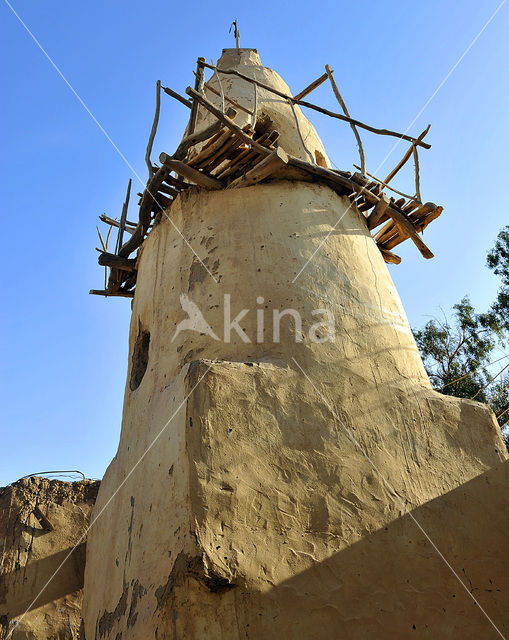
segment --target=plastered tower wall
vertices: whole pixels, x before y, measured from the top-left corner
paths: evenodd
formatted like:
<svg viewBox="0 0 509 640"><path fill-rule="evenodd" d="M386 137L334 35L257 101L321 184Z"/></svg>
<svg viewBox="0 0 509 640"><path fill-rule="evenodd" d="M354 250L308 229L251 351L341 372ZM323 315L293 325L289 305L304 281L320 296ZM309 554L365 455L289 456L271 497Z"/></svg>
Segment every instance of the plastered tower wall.
<svg viewBox="0 0 509 640"><path fill-rule="evenodd" d="M338 638L338 625L348 625L348 638L368 637L369 624L360 616L351 621L348 611L363 593L377 594L376 570L368 560L356 574L348 564L347 581L332 560L399 521L406 513L457 488L505 460L504 448L492 411L478 403L446 397L432 391L394 285L359 212L326 186L283 179L239 190L209 191L192 188L178 198L167 213L175 226L164 217L143 244L132 314L128 373L120 447L103 480L95 512L107 506L89 536L85 582L84 620L87 640L107 638ZM301 135L292 124L291 107L270 99L283 147L302 158ZM177 328L188 316L181 305L182 295L197 305L216 336ZM410 620L408 590L385 603L402 629ZM240 54L241 69L265 81L280 82L276 74L253 63L255 54ZM275 341L271 316L291 307L302 317L302 329L288 315L282 320L280 339ZM335 340L316 341L325 329L311 326L323 319L323 308L333 313ZM436 585L437 598L427 599L420 617L430 629L443 594ZM231 319L247 308L238 325L244 332L225 335L225 312ZM324 149L309 123L306 139L312 149ZM229 94L238 99L247 88L232 81ZM257 340L260 312L266 321L263 337ZM314 570L309 588L297 577ZM199 262L175 228L197 249ZM412 575L412 590L420 589L419 574ZM413 532L416 546L427 542ZM366 591L372 575L374 591ZM203 116L198 127L210 123Z"/></svg>

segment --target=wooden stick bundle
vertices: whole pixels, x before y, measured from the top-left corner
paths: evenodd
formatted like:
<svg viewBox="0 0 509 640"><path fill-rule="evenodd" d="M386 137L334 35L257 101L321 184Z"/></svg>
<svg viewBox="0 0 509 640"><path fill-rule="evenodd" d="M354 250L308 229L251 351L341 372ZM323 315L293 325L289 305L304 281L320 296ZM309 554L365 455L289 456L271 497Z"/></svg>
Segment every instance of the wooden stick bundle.
<svg viewBox="0 0 509 640"><path fill-rule="evenodd" d="M198 132L189 135L184 138L179 145L174 155L175 159L180 159L184 158L188 150L193 146L201 142L208 140L222 130L223 124L219 121L217 121L208 127ZM233 109L229 108L226 112L226 115L233 120L235 117L237 112Z"/></svg>

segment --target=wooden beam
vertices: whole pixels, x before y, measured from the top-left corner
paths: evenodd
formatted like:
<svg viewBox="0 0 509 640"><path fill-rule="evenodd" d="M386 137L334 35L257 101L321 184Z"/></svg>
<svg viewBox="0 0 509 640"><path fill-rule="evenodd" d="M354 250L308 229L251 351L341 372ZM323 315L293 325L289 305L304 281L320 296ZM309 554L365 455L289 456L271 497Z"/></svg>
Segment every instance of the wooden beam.
<svg viewBox="0 0 509 640"><path fill-rule="evenodd" d="M369 215L366 221L369 230L373 229L381 223L384 216L390 203L389 198L385 194L381 194L378 202L373 210Z"/></svg>
<svg viewBox="0 0 509 640"><path fill-rule="evenodd" d="M386 263L399 264L401 263L401 257L379 246L380 247L378 247L381 253L383 258Z"/></svg>
<svg viewBox="0 0 509 640"><path fill-rule="evenodd" d="M245 149L245 145L241 139L234 135L230 135L230 140L212 156L204 162L200 163L200 168L210 174L215 168L219 166L234 153L242 145ZM252 136L254 132L250 124L246 124L243 128L244 132Z"/></svg>
<svg viewBox="0 0 509 640"><path fill-rule="evenodd" d="M388 184L392 179L406 163L411 156L412 156L414 147L417 142L422 142L422 140L428 132L431 125L430 124L419 136L416 140L409 148L401 160L385 179L383 183Z"/></svg>
<svg viewBox="0 0 509 640"><path fill-rule="evenodd" d="M297 102L303 98L317 88L326 81L328 77L328 73L325 73L309 85L299 93L293 97L292 101Z"/></svg>
<svg viewBox="0 0 509 640"><path fill-rule="evenodd" d="M439 217L443 211L443 207L439 206L423 218L420 219L415 223L416 227L419 231L423 231L431 222Z"/></svg>
<svg viewBox="0 0 509 640"><path fill-rule="evenodd" d="M183 190L189 187L191 185L190 184L181 180L170 175L168 175L164 178L163 182L169 184L169 185L174 187L178 190Z"/></svg>
<svg viewBox="0 0 509 640"><path fill-rule="evenodd" d="M167 176L169 170L165 167L160 167L156 173L148 182L143 194L139 212L139 221L131 237L119 250L118 254L123 257L128 257L143 241L146 232L151 222L151 214L156 194L157 194L162 183Z"/></svg>
<svg viewBox="0 0 509 640"><path fill-rule="evenodd" d="M431 148L431 145L422 141L417 142L417 138L386 129L379 129L371 126L349 117L328 110L308 102L299 100L294 103L309 108L329 116L354 124L359 127L380 135L386 135L396 137L417 144L427 149ZM255 80L233 69L217 69L221 73L235 75L245 80L279 96L286 100L294 101L293 97L282 92L270 86ZM204 63L204 67L215 70L216 66Z"/></svg>
<svg viewBox="0 0 509 640"><path fill-rule="evenodd" d="M414 197L397 190L394 188L388 185L384 182L375 176L366 171L366 175L376 181L384 188L386 188L393 192L406 198L411 201L415 201L419 205L420 203ZM353 166L360 170L359 166L354 164Z"/></svg>
<svg viewBox="0 0 509 640"><path fill-rule="evenodd" d="M42 512L39 506L36 505L33 511L33 514L37 519L41 525L42 529L49 532L54 530L54 526L49 520Z"/></svg>
<svg viewBox="0 0 509 640"><path fill-rule="evenodd" d="M381 245L385 243L394 233L399 234L399 231L395 225L393 219L389 218L388 221L383 228L376 232L374 238L377 243ZM391 203L393 203L393 199L391 197ZM385 220L389 217L386 215Z"/></svg>
<svg viewBox="0 0 509 640"><path fill-rule="evenodd" d="M227 189L241 188L253 185L268 177L276 171L282 166L288 164L288 156L284 150L280 147L267 156L246 173L245 175L238 178L228 185Z"/></svg>
<svg viewBox="0 0 509 640"><path fill-rule="evenodd" d="M212 144L206 146L197 154L187 161L188 166L199 166L204 163L209 159L229 141L232 140L232 134L230 131L223 128L222 132Z"/></svg>
<svg viewBox="0 0 509 640"><path fill-rule="evenodd" d="M231 161L231 163L220 172L217 176L220 180L231 176L243 169L244 166L255 161L260 155L257 151L249 148L248 148L241 151L237 157ZM273 143L279 138L279 132L274 130L263 135L256 141L260 144L264 144L269 150L269 154L273 149Z"/></svg>
<svg viewBox="0 0 509 640"><path fill-rule="evenodd" d="M228 166L221 170L217 175L218 178L222 180L236 173L241 170L243 166L251 161L259 155L256 151L246 148L241 150L238 156L230 162Z"/></svg>
<svg viewBox="0 0 509 640"><path fill-rule="evenodd" d="M99 219L105 223L118 228L120 223L117 221L105 215L107 214L100 214ZM126 226L124 230L131 234L134 232L135 227L130 226Z"/></svg>
<svg viewBox="0 0 509 640"><path fill-rule="evenodd" d="M102 252L98 258L98 262L100 266L112 267L131 272L136 270L136 259L123 258L117 255L105 252Z"/></svg>
<svg viewBox="0 0 509 640"><path fill-rule="evenodd" d="M198 93L203 81L204 70L204 66L205 58L199 57L197 61L197 65L195 83L195 91ZM188 128L189 136L193 133L195 128L197 116L198 106L197 102L193 99L192 103L190 119Z"/></svg>
<svg viewBox="0 0 509 640"><path fill-rule="evenodd" d="M410 215L409 218L413 223L417 232L421 232L435 219L439 217L443 210L443 207L438 207L433 203L429 202L421 206L421 209L424 213L424 217L414 218L415 212ZM401 235L393 224L391 229L391 222L386 227L379 232L376 237L376 241L388 249L391 249L403 242L408 237L405 235Z"/></svg>
<svg viewBox="0 0 509 640"><path fill-rule="evenodd" d="M223 125L220 121L217 121L208 127L185 137L178 146L176 151L173 157L180 160L184 158L189 148L201 142L208 140L222 129ZM234 108L230 108L226 111L226 115L233 120L237 114Z"/></svg>
<svg viewBox="0 0 509 640"><path fill-rule="evenodd" d="M334 94L344 113L348 117L350 117L349 112L336 84L335 80L333 76L333 72L328 64L325 66L326 74L330 81ZM350 122L350 126L356 139L359 152L361 167L361 172L364 177L366 175L365 156L360 136L357 130L356 125Z"/></svg>
<svg viewBox="0 0 509 640"><path fill-rule="evenodd" d="M176 92L171 89L167 87L162 87L163 91L168 95L179 101L187 107L191 109L192 105L192 101L185 98Z"/></svg>
<svg viewBox="0 0 509 640"><path fill-rule="evenodd" d="M337 186L342 187L343 191L352 192L356 186L361 190L364 188L359 186L361 185L355 185L352 181L333 171L324 167L312 164L290 155L288 157L288 164L302 170Z"/></svg>
<svg viewBox="0 0 509 640"><path fill-rule="evenodd" d="M366 201L361 199L361 203L357 205L358 210L363 213L363 212L367 211L373 207L374 206L372 202Z"/></svg>
<svg viewBox="0 0 509 640"><path fill-rule="evenodd" d="M153 144L157 129L159 119L160 109L161 81L157 79L156 86L156 104L154 117L152 126L148 141L147 146L145 157L145 161L148 169L149 174L149 178L155 173L154 169L151 164L150 157L152 150Z"/></svg>
<svg viewBox="0 0 509 640"><path fill-rule="evenodd" d="M186 91L186 93L203 106L227 127L246 143L263 155L267 155L271 153L271 151L256 142L229 118L218 109L203 96L189 86Z"/></svg>
<svg viewBox="0 0 509 640"><path fill-rule="evenodd" d="M398 228L402 236L409 236L425 259L430 259L434 257L434 255L426 245L418 234L412 222L403 214L390 206L387 210L387 214L391 217Z"/></svg>
<svg viewBox="0 0 509 640"><path fill-rule="evenodd" d="M421 205L411 213L410 218L415 221L426 216L437 208L436 204L432 202L428 202Z"/></svg>
<svg viewBox="0 0 509 640"><path fill-rule="evenodd" d="M159 188L159 191L173 197L176 197L180 192L176 189L163 183Z"/></svg>
<svg viewBox="0 0 509 640"><path fill-rule="evenodd" d="M415 189L416 199L421 203L420 181L419 160L417 147L415 145L412 147L412 151L414 160L414 169L415 185Z"/></svg>
<svg viewBox="0 0 509 640"><path fill-rule="evenodd" d="M407 215L411 213L413 211L421 206L421 203L420 203L415 200L411 200L405 204L402 208L403 212L407 214Z"/></svg>
<svg viewBox="0 0 509 640"><path fill-rule="evenodd" d="M223 188L224 186L223 182L205 173L188 166L183 162L175 159L165 153L161 153L159 157L160 161L167 170L174 171L190 180L196 184L205 188L218 190Z"/></svg>
<svg viewBox="0 0 509 640"><path fill-rule="evenodd" d="M134 291L127 291L123 289L119 289L115 291L111 291L106 289L107 290L90 290L89 293L95 295L101 295L107 297L121 297L134 298Z"/></svg>
<svg viewBox="0 0 509 640"><path fill-rule="evenodd" d="M160 192L158 192L155 197L154 202L153 211L157 213L169 207L173 201L173 198L169 198L164 195Z"/></svg>
<svg viewBox="0 0 509 640"><path fill-rule="evenodd" d="M409 218L414 224L417 231L421 232L434 220L439 217L443 210L443 207L436 206L434 203L427 203L421 207L424 211L428 211L428 213L424 213L424 217L414 219L412 214ZM378 238L378 240L386 249L391 249L403 242L407 237L397 233L397 229L394 229L395 235L385 234L385 239Z"/></svg>
<svg viewBox="0 0 509 640"><path fill-rule="evenodd" d="M118 252L122 245L127 216L128 207L130 198L130 194L132 182L132 179L129 179L126 195L126 199L124 201L119 224L119 228L116 245L115 253L119 253Z"/></svg>

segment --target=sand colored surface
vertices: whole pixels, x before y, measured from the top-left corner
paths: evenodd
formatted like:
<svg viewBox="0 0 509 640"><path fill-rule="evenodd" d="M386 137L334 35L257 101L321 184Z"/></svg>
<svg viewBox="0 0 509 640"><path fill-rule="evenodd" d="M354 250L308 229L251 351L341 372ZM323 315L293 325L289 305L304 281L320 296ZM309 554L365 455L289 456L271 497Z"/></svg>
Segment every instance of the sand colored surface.
<svg viewBox="0 0 509 640"><path fill-rule="evenodd" d="M197 640L447 637L490 638L493 630L409 514L420 520L452 564L503 627L506 623L507 584L500 551L507 514L505 450L493 412L482 404L440 395L432 390L393 281L359 211L325 185L278 179L241 190L208 191L192 187L179 196L142 245L131 321L128 369L120 445L102 483L94 513L104 511L89 536L85 577L84 617L87 640L153 638ZM260 91L256 103L281 133L280 146L303 159L327 157L316 132L297 108ZM280 87L285 85L276 73L261 66L254 50L225 51L219 63ZM254 101L253 86L235 78L221 80L235 100ZM324 311L332 316L333 340L323 325ZM208 115L200 108L197 128L211 124ZM281 320L279 334L275 336L273 317L291 309ZM239 113L239 124L248 123L248 115ZM228 325L240 313L235 329ZM486 521L494 524L485 536Z"/></svg>
<svg viewBox="0 0 509 640"><path fill-rule="evenodd" d="M387 387L395 406L352 419L351 403L327 391L327 397L345 424L335 419L326 403L298 371L278 363L196 363L185 366L180 376L152 399L138 437L124 441L105 478L96 508L100 509L152 440L161 434L91 531L87 556L84 618L87 638L192 638L368 638L380 626L377 637L408 637L415 623L421 637L490 637L492 629L406 511L410 511L463 578L469 577L474 594L502 625L506 625L507 577L503 548L507 527L507 467L498 431L487 409L478 404L445 397L427 389L412 395ZM397 494L392 493L348 434L348 428Z"/></svg>
<svg viewBox="0 0 509 640"><path fill-rule="evenodd" d="M86 531L100 482L87 481L70 483L35 477L21 480L0 490L0 526L2 545L2 560L0 580L0 638L10 637L14 640L47 640L54 637L60 640L77 640L80 636L82 594L86 539L80 540ZM59 569L71 551L71 555Z"/></svg>

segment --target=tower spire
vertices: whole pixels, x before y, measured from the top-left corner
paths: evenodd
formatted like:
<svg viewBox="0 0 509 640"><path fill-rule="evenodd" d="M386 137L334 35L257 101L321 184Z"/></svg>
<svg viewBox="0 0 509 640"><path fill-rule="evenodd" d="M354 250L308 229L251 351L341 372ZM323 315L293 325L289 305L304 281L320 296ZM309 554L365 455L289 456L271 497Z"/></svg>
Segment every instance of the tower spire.
<svg viewBox="0 0 509 640"><path fill-rule="evenodd" d="M232 30L232 26L234 29L234 35L236 44L236 48L239 49L240 47L239 41L240 37L240 33L238 29L237 19L235 19L232 23L229 30L230 34Z"/></svg>

